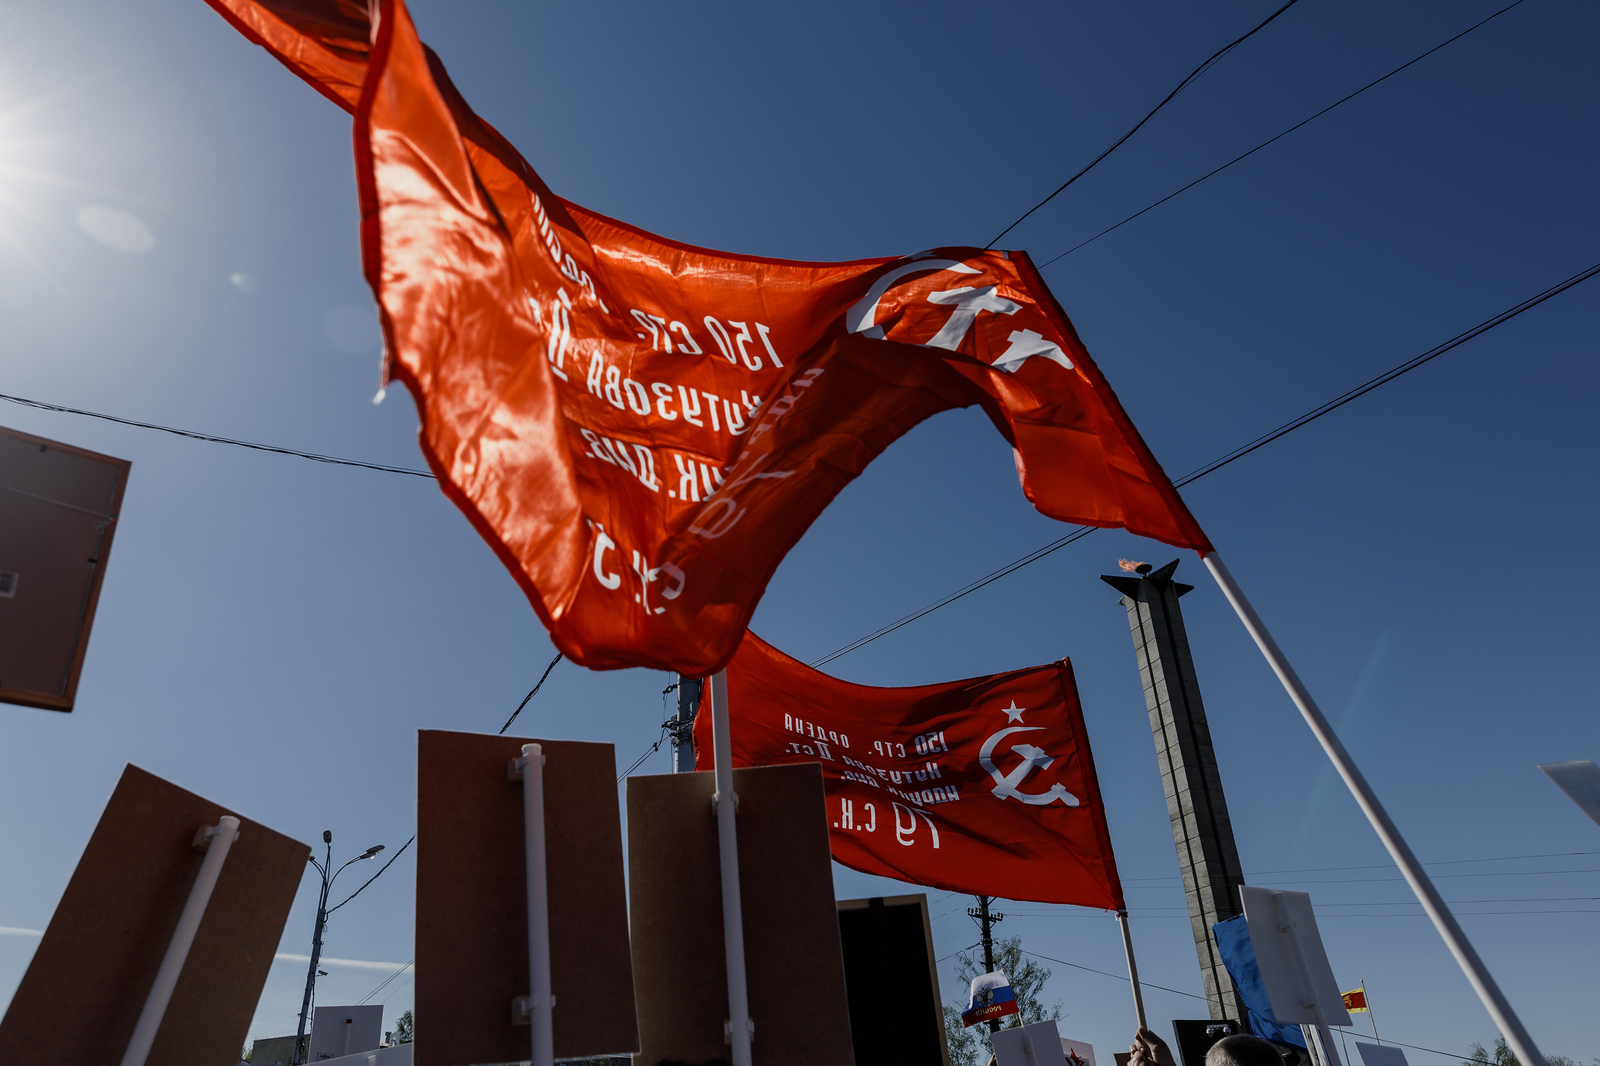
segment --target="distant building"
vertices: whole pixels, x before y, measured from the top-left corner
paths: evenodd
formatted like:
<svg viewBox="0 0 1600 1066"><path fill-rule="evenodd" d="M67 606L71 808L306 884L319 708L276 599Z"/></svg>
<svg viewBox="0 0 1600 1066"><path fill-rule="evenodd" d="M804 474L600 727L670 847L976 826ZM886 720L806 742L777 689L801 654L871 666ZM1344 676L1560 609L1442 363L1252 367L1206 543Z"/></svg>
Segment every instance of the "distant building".
<svg viewBox="0 0 1600 1066"><path fill-rule="evenodd" d="M311 1039L307 1062L313 1063L342 1058L355 1054L377 1050L382 1040L383 1005L379 1004L361 1005L318 1005L312 1013Z"/></svg>
<svg viewBox="0 0 1600 1066"><path fill-rule="evenodd" d="M249 1058L250 1066L289 1066L293 1058L295 1039L294 1034L282 1037L258 1039L253 1042ZM309 1047L309 1035L304 1040L304 1046Z"/></svg>
<svg viewBox="0 0 1600 1066"><path fill-rule="evenodd" d="M365 1051L323 1060L312 1066L413 1066L413 1043L405 1043L393 1046L383 1046ZM626 1066L627 1060L623 1060Z"/></svg>

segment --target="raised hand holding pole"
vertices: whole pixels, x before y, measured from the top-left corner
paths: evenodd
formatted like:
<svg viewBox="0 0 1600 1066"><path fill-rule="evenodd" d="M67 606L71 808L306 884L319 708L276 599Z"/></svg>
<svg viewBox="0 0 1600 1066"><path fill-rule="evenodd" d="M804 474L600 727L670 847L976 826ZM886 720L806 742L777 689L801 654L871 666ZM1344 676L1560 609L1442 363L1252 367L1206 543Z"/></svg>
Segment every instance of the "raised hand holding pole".
<svg viewBox="0 0 1600 1066"><path fill-rule="evenodd" d="M1294 702L1377 833L1519 1061L1526 1066L1548 1065L1427 875L1294 670L1215 551L1202 554L1203 561Z"/></svg>

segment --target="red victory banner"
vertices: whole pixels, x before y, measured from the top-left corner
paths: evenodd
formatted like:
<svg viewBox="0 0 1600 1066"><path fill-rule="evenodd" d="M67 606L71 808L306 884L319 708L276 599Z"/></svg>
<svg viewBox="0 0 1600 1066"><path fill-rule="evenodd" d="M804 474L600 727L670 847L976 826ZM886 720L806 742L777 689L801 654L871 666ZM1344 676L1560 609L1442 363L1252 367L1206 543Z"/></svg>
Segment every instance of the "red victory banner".
<svg viewBox="0 0 1600 1066"><path fill-rule="evenodd" d="M705 677L729 661L773 571L821 510L892 441L935 412L978 404L1013 446L1024 493L1042 513L1064 521L1125 529L1182 547L1210 547L1025 253L946 247L903 258L817 263L734 256L673 242L586 210L553 194L521 155L461 99L437 57L421 43L401 0L366 5L340 0L209 0L240 30L353 115L365 271L378 301L386 341L385 372L406 384L419 408L421 446L441 485L516 576L561 652L589 668L645 666Z"/></svg>
<svg viewBox="0 0 1600 1066"><path fill-rule="evenodd" d="M834 860L861 871L961 893L1123 910L1123 897L1070 661L953 682L906 688L876 688L847 683L813 670L748 632L726 670L734 766L821 762ZM697 770L714 769L709 711L703 705L695 723Z"/></svg>

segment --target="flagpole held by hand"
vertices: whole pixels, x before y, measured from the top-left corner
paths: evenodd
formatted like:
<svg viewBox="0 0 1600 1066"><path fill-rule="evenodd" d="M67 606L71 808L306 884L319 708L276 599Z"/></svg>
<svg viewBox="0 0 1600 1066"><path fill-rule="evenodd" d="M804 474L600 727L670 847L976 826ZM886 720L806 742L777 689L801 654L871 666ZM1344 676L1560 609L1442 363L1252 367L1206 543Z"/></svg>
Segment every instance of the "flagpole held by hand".
<svg viewBox="0 0 1600 1066"><path fill-rule="evenodd" d="M1121 930L1136 1013L1138 1029L1143 1030L1147 1028L1145 1011L1132 942L1127 910L1119 910L1116 915Z"/></svg>
<svg viewBox="0 0 1600 1066"><path fill-rule="evenodd" d="M1546 1062L1438 892L1300 679L1214 549L1201 555L1203 561L1329 757L1387 849L1519 1061L1527 1066L1546 1066Z"/></svg>

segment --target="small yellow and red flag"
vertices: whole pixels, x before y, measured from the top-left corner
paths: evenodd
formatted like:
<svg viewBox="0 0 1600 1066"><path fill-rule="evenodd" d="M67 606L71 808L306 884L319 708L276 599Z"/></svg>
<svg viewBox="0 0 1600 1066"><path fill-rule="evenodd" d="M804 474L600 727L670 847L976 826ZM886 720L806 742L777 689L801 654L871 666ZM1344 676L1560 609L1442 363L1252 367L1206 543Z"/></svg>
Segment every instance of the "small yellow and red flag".
<svg viewBox="0 0 1600 1066"><path fill-rule="evenodd" d="M1365 1013L1369 1010L1367 1003L1364 987L1342 993L1343 1004L1347 1012L1354 1013Z"/></svg>

